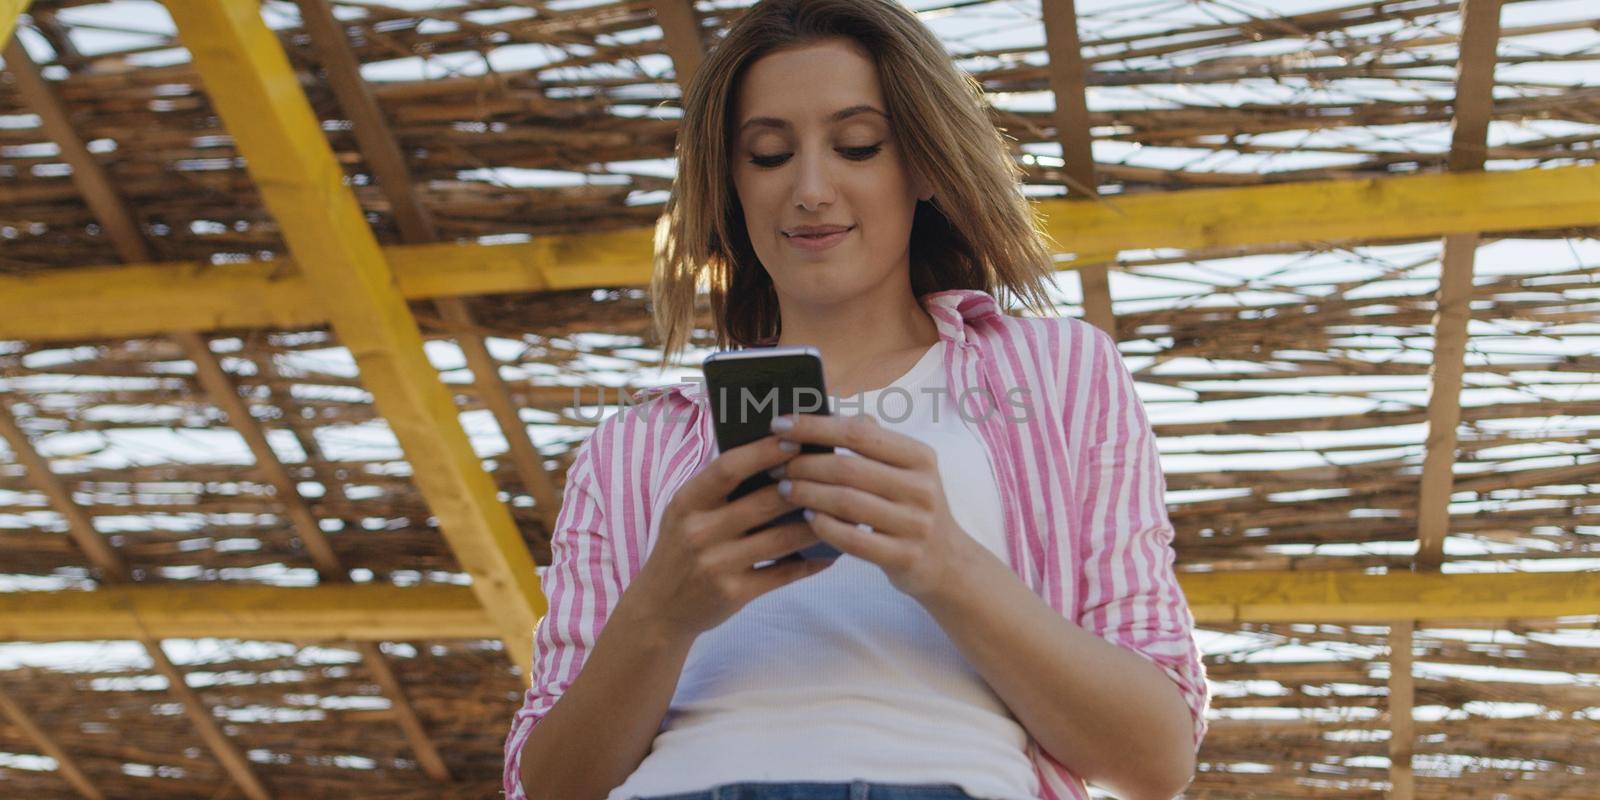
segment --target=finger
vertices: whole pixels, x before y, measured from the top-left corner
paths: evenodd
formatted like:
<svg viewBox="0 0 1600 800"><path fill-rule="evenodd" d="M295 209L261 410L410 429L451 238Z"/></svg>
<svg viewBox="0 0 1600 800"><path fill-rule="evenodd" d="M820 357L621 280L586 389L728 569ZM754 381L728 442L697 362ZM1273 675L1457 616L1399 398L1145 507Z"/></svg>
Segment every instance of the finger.
<svg viewBox="0 0 1600 800"><path fill-rule="evenodd" d="M864 530L856 524L845 521L825 512L812 509L809 523L817 537L842 552L883 567L893 566L904 555L905 543L877 532Z"/></svg>
<svg viewBox="0 0 1600 800"><path fill-rule="evenodd" d="M867 457L833 453L802 453L789 462L778 467L783 472L777 476L841 486L849 486L883 498L890 498L914 507L932 509L936 504L935 484L938 474L896 467ZM938 491L942 492L942 485L938 485Z"/></svg>
<svg viewBox="0 0 1600 800"><path fill-rule="evenodd" d="M719 454L680 488L679 493L686 508L703 510L719 507L727 502L726 498L737 486L752 475L787 461L796 454L778 448L781 438L769 435Z"/></svg>
<svg viewBox="0 0 1600 800"><path fill-rule="evenodd" d="M786 479L790 488L789 501L800 507L826 512L836 518L854 523L865 523L884 535L912 535L925 528L931 517L930 511L890 500L853 487L790 478Z"/></svg>
<svg viewBox="0 0 1600 800"><path fill-rule="evenodd" d="M807 523L802 521L773 526L716 546L712 557L720 563L734 564L741 568L748 568L757 563L787 556L818 542L818 538Z"/></svg>
<svg viewBox="0 0 1600 800"><path fill-rule="evenodd" d="M793 424L789 430L777 433L781 438L808 444L828 445L846 448L858 454L895 466L907 468L918 468L934 464L934 450L919 440L881 426L868 414L859 414L846 416L813 414L789 414L778 418L792 420Z"/></svg>
<svg viewBox="0 0 1600 800"><path fill-rule="evenodd" d="M719 541L725 541L737 539L753 529L770 521L776 517L799 508L795 503L782 497L775 484L766 486L709 512L710 524L719 532L715 539Z"/></svg>
<svg viewBox="0 0 1600 800"><path fill-rule="evenodd" d="M751 572L747 579L751 590L750 599L818 573L832 565L836 559L801 559L774 564Z"/></svg>

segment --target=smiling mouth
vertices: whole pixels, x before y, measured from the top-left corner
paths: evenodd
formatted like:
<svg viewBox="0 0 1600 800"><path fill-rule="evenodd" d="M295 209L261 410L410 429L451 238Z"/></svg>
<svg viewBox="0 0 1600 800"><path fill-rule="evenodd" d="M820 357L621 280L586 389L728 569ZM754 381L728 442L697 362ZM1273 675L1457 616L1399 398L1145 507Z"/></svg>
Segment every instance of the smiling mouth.
<svg viewBox="0 0 1600 800"><path fill-rule="evenodd" d="M854 229L854 225L850 227L826 233L802 234L794 234L784 233L783 235L788 238L811 239L820 239L848 232Z"/></svg>

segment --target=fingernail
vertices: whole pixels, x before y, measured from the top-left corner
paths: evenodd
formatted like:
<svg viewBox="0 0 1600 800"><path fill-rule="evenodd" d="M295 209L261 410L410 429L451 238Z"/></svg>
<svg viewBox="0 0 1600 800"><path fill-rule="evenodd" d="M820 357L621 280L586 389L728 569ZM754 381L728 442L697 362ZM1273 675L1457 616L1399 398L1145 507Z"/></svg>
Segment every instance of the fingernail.
<svg viewBox="0 0 1600 800"><path fill-rule="evenodd" d="M807 508L803 510L803 516L806 521L809 522L813 521L815 517L815 513L813 509Z"/></svg>
<svg viewBox="0 0 1600 800"><path fill-rule="evenodd" d="M798 453L800 448L800 443L792 440L779 440L778 447L782 452L791 453Z"/></svg>
<svg viewBox="0 0 1600 800"><path fill-rule="evenodd" d="M786 475L786 464L781 464L767 470L767 475L774 479L783 479Z"/></svg>
<svg viewBox="0 0 1600 800"><path fill-rule="evenodd" d="M775 417L771 424L771 431L774 433L785 433L793 429L794 423L792 419L786 416Z"/></svg>
<svg viewBox="0 0 1600 800"><path fill-rule="evenodd" d="M777 488L778 494L787 500L790 496L792 491L792 482L788 479L784 479L778 482Z"/></svg>

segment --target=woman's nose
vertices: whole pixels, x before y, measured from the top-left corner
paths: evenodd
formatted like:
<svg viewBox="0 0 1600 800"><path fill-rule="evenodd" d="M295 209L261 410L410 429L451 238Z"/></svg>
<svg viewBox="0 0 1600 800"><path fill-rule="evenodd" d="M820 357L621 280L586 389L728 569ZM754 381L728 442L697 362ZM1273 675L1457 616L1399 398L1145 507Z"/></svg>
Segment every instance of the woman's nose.
<svg viewBox="0 0 1600 800"><path fill-rule="evenodd" d="M794 199L796 204L809 210L833 202L835 189L830 165L826 156L799 154L795 156L797 163L797 172Z"/></svg>

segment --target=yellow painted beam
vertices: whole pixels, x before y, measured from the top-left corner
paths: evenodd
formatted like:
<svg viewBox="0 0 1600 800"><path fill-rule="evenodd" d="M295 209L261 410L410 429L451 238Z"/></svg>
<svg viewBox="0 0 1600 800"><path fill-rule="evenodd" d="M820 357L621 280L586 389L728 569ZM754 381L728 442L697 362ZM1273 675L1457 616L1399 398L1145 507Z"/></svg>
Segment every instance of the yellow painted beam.
<svg viewBox="0 0 1600 800"><path fill-rule="evenodd" d="M1042 200L1050 234L1084 260L1095 261L1117 251L1162 247L1195 249L1269 243L1426 237L1470 230L1493 232L1600 226L1600 165L1472 174L1441 174L1116 196L1084 201ZM0 337L40 340L103 338L176 332L326 324L331 319L330 300L290 260L219 266L173 263L57 269L29 277L0 276ZM513 245L439 244L382 247L399 293L409 300L610 286L648 286L654 232L648 228L613 232L551 236Z"/></svg>
<svg viewBox="0 0 1600 800"><path fill-rule="evenodd" d="M1050 235L1073 252L1094 253L1150 248L1198 249L1278 242L1311 242L1384 239L1461 233L1546 229L1600 225L1600 165L1467 174L1433 174L1353 180L1340 180L1107 196L1095 201L1040 200Z"/></svg>
<svg viewBox="0 0 1600 800"><path fill-rule="evenodd" d="M110 586L83 592L0 592L0 641L36 641L217 637L301 641L364 641L497 638L499 630L468 587L440 585L405 588L373 584L328 584L310 588L162 584ZM1406 571L1374 576L1358 572L1278 572L1181 573L1180 581L1197 621L1202 625L1238 622L1340 622L1385 624L1402 620L1502 620L1600 614L1600 573L1419 574Z"/></svg>
<svg viewBox="0 0 1600 800"><path fill-rule="evenodd" d="M27 9L32 0L0 0L0 47L3 47L10 38L21 14Z"/></svg>
<svg viewBox="0 0 1600 800"><path fill-rule="evenodd" d="M500 634L469 587L435 585L404 588L377 584L328 584L311 588L286 588L255 586L181 586L165 585L104 586L92 591L33 592L0 592L0 641L60 641L224 637L296 641L376 641L439 638L497 639Z"/></svg>
<svg viewBox="0 0 1600 800"><path fill-rule="evenodd" d="M207 266L178 262L58 269L26 276L0 276L0 337L39 341L120 337L251 328L291 328L322 325L331 321L330 303L290 260ZM651 231L633 230L616 233L561 236L524 244L498 245L448 244L411 245L382 248L400 294L409 300L610 286L647 285Z"/></svg>
<svg viewBox="0 0 1600 800"><path fill-rule="evenodd" d="M276 35L263 23L258 0L168 0L167 6L207 90L207 95L244 157L249 172L312 291L325 302L335 333L356 359L364 383L415 469L414 478L458 561L473 579L472 587L505 642L511 658L531 675L532 631L546 608L531 554L461 426L456 405L423 352L421 335L388 263L366 221Z"/></svg>
<svg viewBox="0 0 1600 800"><path fill-rule="evenodd" d="M1375 576L1353 571L1281 571L1275 572L1186 573L1181 576L1182 587L1198 623L1321 621L1359 623L1381 623L1417 619L1445 620L1538 618L1600 614L1600 572L1447 574L1397 571Z"/></svg>

